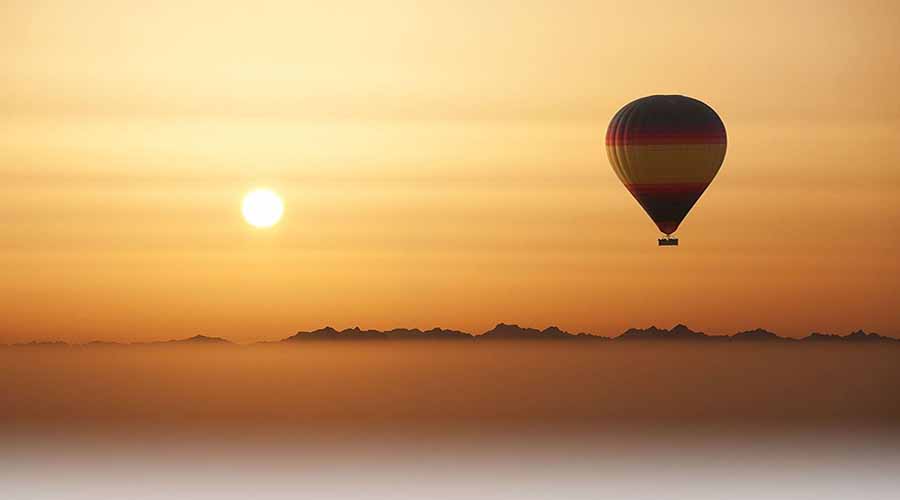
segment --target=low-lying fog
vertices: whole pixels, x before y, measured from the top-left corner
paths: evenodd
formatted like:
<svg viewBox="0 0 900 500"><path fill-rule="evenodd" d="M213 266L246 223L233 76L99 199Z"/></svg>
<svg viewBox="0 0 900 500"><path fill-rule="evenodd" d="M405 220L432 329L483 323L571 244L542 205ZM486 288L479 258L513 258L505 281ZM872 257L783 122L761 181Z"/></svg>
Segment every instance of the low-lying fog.
<svg viewBox="0 0 900 500"><path fill-rule="evenodd" d="M21 347L0 349L0 484L16 498L247 498L251 497L370 498L684 498L823 498L892 498L900 489L896 473L900 462L900 349L894 345L681 345L665 343L565 343L524 341L496 343L417 342L233 346Z"/></svg>

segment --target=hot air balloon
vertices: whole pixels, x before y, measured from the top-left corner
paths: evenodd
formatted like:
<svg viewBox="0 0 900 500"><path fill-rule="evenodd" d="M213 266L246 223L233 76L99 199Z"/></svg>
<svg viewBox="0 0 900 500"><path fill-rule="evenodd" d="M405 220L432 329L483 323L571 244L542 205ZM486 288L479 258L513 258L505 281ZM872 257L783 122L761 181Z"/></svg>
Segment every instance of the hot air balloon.
<svg viewBox="0 0 900 500"><path fill-rule="evenodd" d="M727 140L724 124L713 109L699 100L679 95L654 95L635 100L621 108L612 119L607 131L606 142L609 160L615 173L665 236L659 240L659 246L678 245L678 240L672 235L714 178L724 160Z"/></svg>

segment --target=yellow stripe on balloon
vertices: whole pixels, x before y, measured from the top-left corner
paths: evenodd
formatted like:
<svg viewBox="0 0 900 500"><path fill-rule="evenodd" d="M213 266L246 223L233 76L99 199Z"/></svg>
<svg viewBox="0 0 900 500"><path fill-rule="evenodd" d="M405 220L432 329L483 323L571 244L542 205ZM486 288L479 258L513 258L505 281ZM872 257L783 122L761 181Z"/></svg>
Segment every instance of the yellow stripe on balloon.
<svg viewBox="0 0 900 500"><path fill-rule="evenodd" d="M608 145L607 150L610 162L621 181L626 184L708 183L712 181L724 160L726 144L664 144L642 145Z"/></svg>

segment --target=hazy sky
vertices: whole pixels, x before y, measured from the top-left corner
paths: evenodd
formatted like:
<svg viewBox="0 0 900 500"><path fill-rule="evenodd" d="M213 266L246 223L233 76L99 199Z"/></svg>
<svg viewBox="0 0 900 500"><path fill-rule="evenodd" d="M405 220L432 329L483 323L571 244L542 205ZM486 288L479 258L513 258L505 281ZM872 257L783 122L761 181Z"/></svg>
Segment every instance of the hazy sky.
<svg viewBox="0 0 900 500"><path fill-rule="evenodd" d="M531 1L140 2L81 0L69 2L7 1L0 4L0 239L0 342L36 339L157 339L204 333L244 341L278 337L328 324L338 327L445 326L480 332L501 321L614 335L626 327L683 323L714 334L764 326L786 335L864 328L900 336L900 139L900 41L897 2L581 2ZM605 156L604 133L614 111L634 98L655 93L680 93L702 99L716 109L728 128L729 148L721 173L679 229L679 248L657 248L658 230L617 180ZM240 216L241 196L262 185L283 195L286 216L271 230L251 229Z"/></svg>

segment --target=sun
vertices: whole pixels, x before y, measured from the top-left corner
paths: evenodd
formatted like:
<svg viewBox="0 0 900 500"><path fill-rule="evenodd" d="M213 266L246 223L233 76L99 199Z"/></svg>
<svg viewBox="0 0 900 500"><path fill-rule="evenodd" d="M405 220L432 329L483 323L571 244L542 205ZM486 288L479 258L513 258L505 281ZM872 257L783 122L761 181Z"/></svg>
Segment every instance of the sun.
<svg viewBox="0 0 900 500"><path fill-rule="evenodd" d="M275 225L280 219L283 213L284 207L281 198L274 192L268 189L255 189L244 196L242 204L242 213L246 221L251 225L258 228L266 228Z"/></svg>

